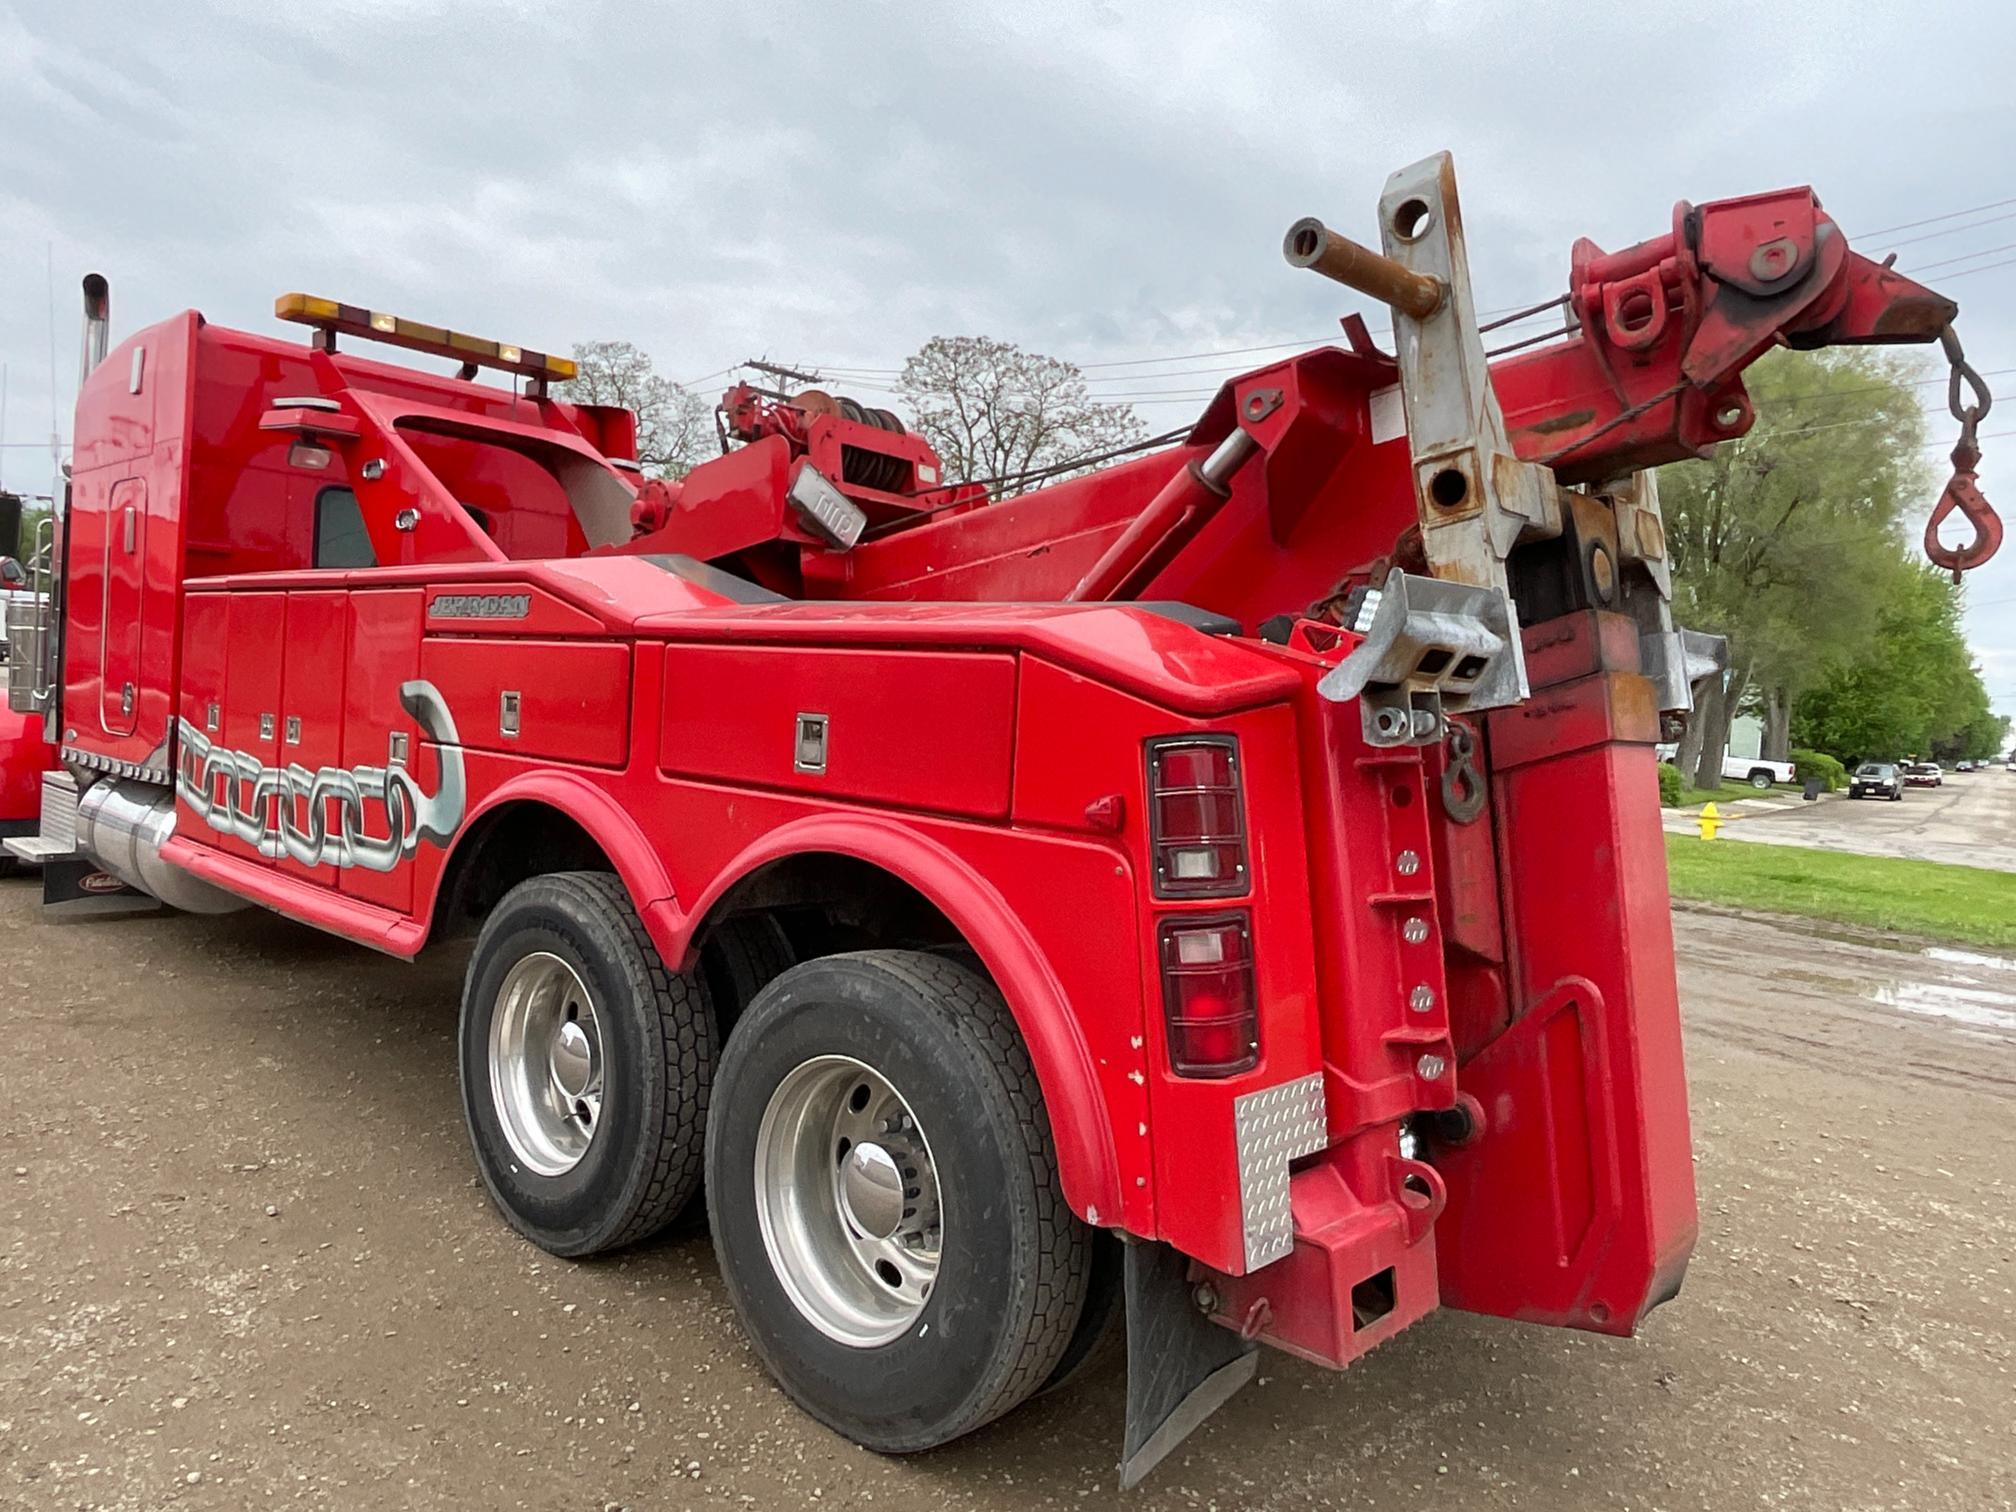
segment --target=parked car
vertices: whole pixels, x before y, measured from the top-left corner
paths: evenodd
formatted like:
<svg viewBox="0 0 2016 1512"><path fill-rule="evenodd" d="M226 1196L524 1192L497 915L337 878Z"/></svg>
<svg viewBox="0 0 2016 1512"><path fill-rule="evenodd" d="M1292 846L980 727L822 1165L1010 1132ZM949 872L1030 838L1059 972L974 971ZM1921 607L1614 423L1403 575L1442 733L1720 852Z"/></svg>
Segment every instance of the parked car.
<svg viewBox="0 0 2016 1512"><path fill-rule="evenodd" d="M1893 802L1902 798L1903 780L1898 768L1890 763L1868 762L1858 766L1851 777L1848 795L1851 799L1860 799L1866 796L1885 798Z"/></svg>
<svg viewBox="0 0 2016 1512"><path fill-rule="evenodd" d="M1904 780L1908 786L1938 787L1943 785L1944 770L1935 762L1920 762L1911 764L1904 769Z"/></svg>
<svg viewBox="0 0 2016 1512"><path fill-rule="evenodd" d="M1721 770L1723 778L1744 782L1759 790L1767 790L1776 783L1790 784L1795 781L1795 766L1791 763L1725 754ZM1669 743L1656 748L1658 759L1670 762L1676 760L1677 746Z"/></svg>
<svg viewBox="0 0 2016 1512"><path fill-rule="evenodd" d="M1794 764L1787 762L1777 762L1756 758L1725 756L1722 766L1722 776L1747 782L1753 788L1766 791L1775 784L1790 784L1795 781L1796 772Z"/></svg>

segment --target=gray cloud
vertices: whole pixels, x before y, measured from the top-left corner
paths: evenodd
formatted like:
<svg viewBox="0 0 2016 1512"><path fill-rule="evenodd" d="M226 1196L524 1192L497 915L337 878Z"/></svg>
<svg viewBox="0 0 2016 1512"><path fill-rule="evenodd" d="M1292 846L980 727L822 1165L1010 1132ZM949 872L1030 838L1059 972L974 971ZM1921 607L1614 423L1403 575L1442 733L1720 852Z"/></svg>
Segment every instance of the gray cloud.
<svg viewBox="0 0 2016 1512"><path fill-rule="evenodd" d="M1353 302L1279 262L1279 231L1301 213L1365 227L1386 172L1441 146L1457 153L1480 305L1501 306L1557 292L1576 235L1618 246L1664 230L1673 203L1811 181L1851 235L2015 195L2016 106L1996 83L2016 57L2016 14L1991 6L1429 4L1145 5L725 7L391 0L153 5L0 1L0 358L10 367L9 441L49 431L46 247L57 265L59 392L74 390L74 282L88 266L111 274L122 331L193 305L215 320L266 328L274 293L298 287L539 346L614 335L638 341L674 377L693 378L760 351L798 361L889 369L932 333L982 331L1089 363L1322 337ZM1928 276L1961 300L1967 345L1981 368L2016 367L2016 269ZM2005 710L2016 711L2016 545L1973 587L1970 626ZM2012 224L1903 248L1903 267L2002 242ZM1985 485L2016 512L2016 437L1989 441ZM10 484L45 487L46 457L17 445L0 454ZM1207 387L1127 368L1114 391ZM1152 425L1181 423L1193 409L1186 400L1143 406Z"/></svg>

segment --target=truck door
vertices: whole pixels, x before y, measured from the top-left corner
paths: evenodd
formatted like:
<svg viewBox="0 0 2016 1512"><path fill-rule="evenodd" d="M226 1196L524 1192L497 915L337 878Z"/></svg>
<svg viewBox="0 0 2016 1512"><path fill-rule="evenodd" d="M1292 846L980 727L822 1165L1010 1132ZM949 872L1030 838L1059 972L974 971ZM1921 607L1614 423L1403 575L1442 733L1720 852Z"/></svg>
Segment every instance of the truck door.
<svg viewBox="0 0 2016 1512"><path fill-rule="evenodd" d="M349 595L341 590L288 592L283 656L279 765L288 772L280 801L284 839L299 848L319 854L327 850L327 838L342 836L343 804L326 797L310 800L315 773L344 766L343 721L350 620ZM333 864L298 861L284 849L276 862L281 871L334 889L339 872Z"/></svg>
<svg viewBox="0 0 2016 1512"><path fill-rule="evenodd" d="M354 591L349 597L349 674L343 702L344 762L351 768L404 764L427 791L439 780L434 757L423 748L420 729L399 703L400 685L417 676L424 610L424 589L401 589ZM342 893L407 914L413 907L415 862L405 860L388 872L357 865L344 869L339 884ZM382 800L366 798L362 815L366 834L375 838L389 835L391 818Z"/></svg>
<svg viewBox="0 0 2016 1512"><path fill-rule="evenodd" d="M135 728L139 690L146 519L146 492L143 478L123 478L112 486L104 542L101 660L101 723L112 734L131 734Z"/></svg>

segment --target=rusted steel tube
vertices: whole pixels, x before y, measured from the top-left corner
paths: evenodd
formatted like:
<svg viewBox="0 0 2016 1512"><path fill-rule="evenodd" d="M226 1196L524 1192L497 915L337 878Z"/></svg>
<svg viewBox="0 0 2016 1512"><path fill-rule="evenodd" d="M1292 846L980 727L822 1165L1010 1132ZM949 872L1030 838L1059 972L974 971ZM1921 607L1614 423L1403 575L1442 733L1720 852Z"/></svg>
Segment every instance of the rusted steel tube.
<svg viewBox="0 0 2016 1512"><path fill-rule="evenodd" d="M1413 271L1397 262L1327 228L1318 218L1308 216L1292 225L1283 242L1284 258L1293 266L1307 268L1379 300L1416 319L1425 319L1441 307L1447 291L1439 279Z"/></svg>

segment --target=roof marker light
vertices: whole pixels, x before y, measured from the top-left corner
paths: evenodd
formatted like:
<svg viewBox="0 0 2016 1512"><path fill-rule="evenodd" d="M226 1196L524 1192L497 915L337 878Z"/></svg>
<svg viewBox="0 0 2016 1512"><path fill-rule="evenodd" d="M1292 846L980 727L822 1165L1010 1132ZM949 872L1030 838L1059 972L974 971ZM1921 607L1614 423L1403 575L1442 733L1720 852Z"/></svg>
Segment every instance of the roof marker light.
<svg viewBox="0 0 2016 1512"><path fill-rule="evenodd" d="M540 383L571 380L579 374L575 361L513 344L494 341L298 292L281 295L274 305L277 318L315 327L321 334L317 344L332 350L337 334L352 335L462 362L475 367L488 367L529 377Z"/></svg>

